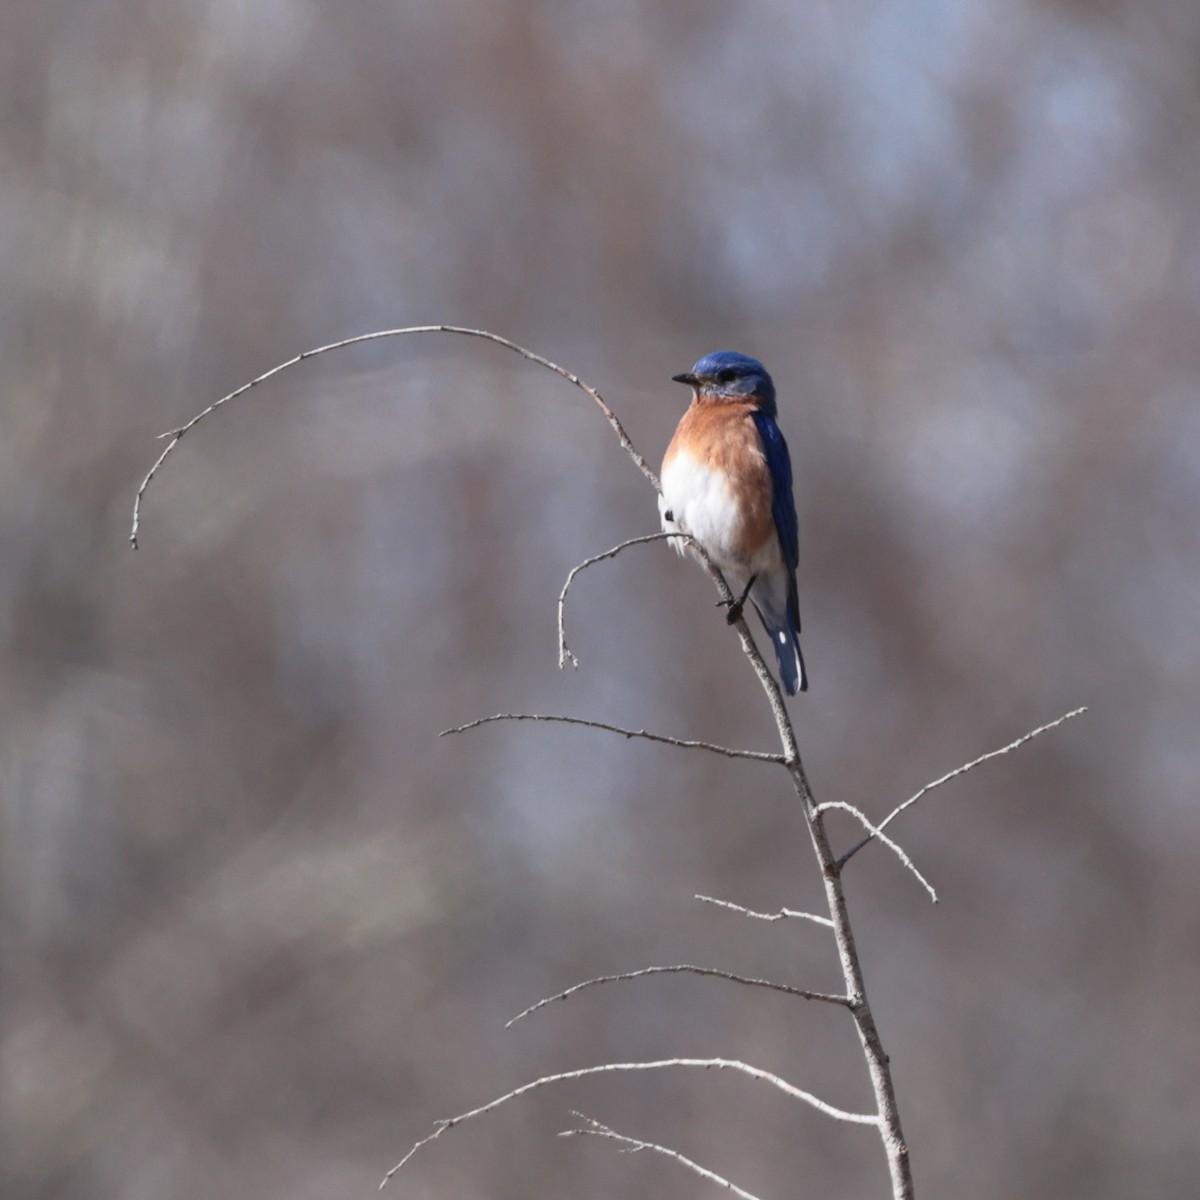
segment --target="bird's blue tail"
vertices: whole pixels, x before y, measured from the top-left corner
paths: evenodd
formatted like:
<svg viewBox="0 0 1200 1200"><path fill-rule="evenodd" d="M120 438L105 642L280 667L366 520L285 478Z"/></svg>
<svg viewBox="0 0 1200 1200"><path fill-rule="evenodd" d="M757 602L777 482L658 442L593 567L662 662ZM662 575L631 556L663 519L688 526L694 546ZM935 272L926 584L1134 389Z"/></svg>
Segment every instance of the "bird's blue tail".
<svg viewBox="0 0 1200 1200"><path fill-rule="evenodd" d="M779 670L780 681L789 696L808 689L807 675L799 641L799 616L792 585L781 597L759 584L754 587L753 601L774 649Z"/></svg>
<svg viewBox="0 0 1200 1200"><path fill-rule="evenodd" d="M799 691L807 691L808 684L805 666L796 631L787 626L782 625L773 627L764 620L764 626L771 638L778 664L780 679L788 695L795 695Z"/></svg>

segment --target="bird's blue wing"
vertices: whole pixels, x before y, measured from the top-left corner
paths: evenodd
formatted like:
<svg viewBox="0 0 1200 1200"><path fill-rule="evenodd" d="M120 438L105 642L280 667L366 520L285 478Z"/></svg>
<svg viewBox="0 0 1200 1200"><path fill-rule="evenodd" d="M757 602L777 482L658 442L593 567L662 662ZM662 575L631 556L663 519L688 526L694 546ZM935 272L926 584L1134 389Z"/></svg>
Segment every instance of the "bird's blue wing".
<svg viewBox="0 0 1200 1200"><path fill-rule="evenodd" d="M754 411L752 415L760 436L773 487L772 500L772 514L787 566L793 573L798 565L798 526L793 493L792 472L789 453L783 434L772 416L760 409Z"/></svg>

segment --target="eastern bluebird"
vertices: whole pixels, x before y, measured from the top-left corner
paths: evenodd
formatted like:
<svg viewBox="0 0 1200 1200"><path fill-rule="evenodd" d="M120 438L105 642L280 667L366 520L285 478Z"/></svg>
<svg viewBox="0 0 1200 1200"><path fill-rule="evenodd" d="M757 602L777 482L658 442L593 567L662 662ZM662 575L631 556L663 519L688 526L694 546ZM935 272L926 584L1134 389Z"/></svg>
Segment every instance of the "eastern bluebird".
<svg viewBox="0 0 1200 1200"><path fill-rule="evenodd" d="M672 378L693 388L693 398L665 452L659 505L664 531L690 534L725 576L737 598L730 607L729 622L737 621L747 597L753 603L774 647L782 683L789 696L808 689L799 641L800 623L797 592L798 536L789 451L776 421L775 385L759 361L733 351L717 351L699 360L690 371ZM688 552L686 542L673 543L680 554Z"/></svg>

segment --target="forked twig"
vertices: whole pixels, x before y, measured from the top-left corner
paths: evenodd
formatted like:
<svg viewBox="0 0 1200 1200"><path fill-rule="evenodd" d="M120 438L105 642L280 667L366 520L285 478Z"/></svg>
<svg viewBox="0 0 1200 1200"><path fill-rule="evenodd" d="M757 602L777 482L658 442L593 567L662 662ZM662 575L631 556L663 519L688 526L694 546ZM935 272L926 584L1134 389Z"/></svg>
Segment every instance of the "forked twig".
<svg viewBox="0 0 1200 1200"><path fill-rule="evenodd" d="M159 435L169 441L142 481L135 495L129 540L133 548L137 550L142 500L146 491L164 462L185 435L199 423L219 408L272 377L309 359L354 345L386 338L419 333L447 333L479 338L503 346L524 358L548 369L580 389L598 405L628 455L656 491L660 490L659 478L633 444L620 421L596 389L554 362L503 337L485 330L441 324L390 329L358 335L305 351L268 370L204 408L183 425Z"/></svg>
<svg viewBox="0 0 1200 1200"><path fill-rule="evenodd" d="M531 1005L506 1023L506 1029L544 1007L561 1000L565 1000L585 989L598 985L633 980L653 975L683 973L722 979L748 986L763 988L807 999L848 1007L852 1007L851 999L843 995L812 991L763 979L743 976L722 970L684 964L652 966L633 971L596 977L578 983L560 992L542 999Z"/></svg>
<svg viewBox="0 0 1200 1200"><path fill-rule="evenodd" d="M881 1119L874 1113L856 1113L841 1109L767 1071L737 1060L718 1058L675 1058L662 1060L624 1063L611 1063L543 1076L514 1089L479 1107L438 1122L433 1132L417 1142L385 1175L379 1186L384 1186L422 1148L456 1125L483 1115L520 1096L550 1084L605 1073L656 1070L672 1067L701 1067L706 1069L733 1070L770 1084L791 1097L805 1103L833 1119L854 1124L878 1126Z"/></svg>
<svg viewBox="0 0 1200 1200"><path fill-rule="evenodd" d="M572 1115L585 1122L587 1127L561 1131L559 1137L593 1135L617 1141L628 1147L627 1153L649 1150L665 1156L679 1163L701 1177L727 1189L743 1200L758 1200L755 1196L726 1179L674 1150L663 1145L620 1134L600 1122L572 1109Z"/></svg>
<svg viewBox="0 0 1200 1200"><path fill-rule="evenodd" d="M870 821L860 809L848 803L839 801L827 801L817 806L816 810L818 814L834 809L847 812L853 816L869 831L871 836L876 837L894 852L903 865L911 872L927 891L933 903L937 903L937 896L935 891L900 845L874 825Z"/></svg>
<svg viewBox="0 0 1200 1200"><path fill-rule="evenodd" d="M1011 752L1043 733L1051 730L1088 711L1087 706L1082 706L1064 714L1053 721L1038 727L1000 748L984 754L958 767L926 785L905 801L894 808L874 829L840 856L834 864L840 869L855 854L871 841L898 816L934 789L973 769L985 762Z"/></svg>
<svg viewBox="0 0 1200 1200"><path fill-rule="evenodd" d="M584 570L598 563L613 558L627 547L674 538L691 542L690 536L676 533L657 532L653 534L636 537L622 542L606 551L588 558L574 567L567 576L559 596L557 605L558 651L558 665L561 670L569 663L574 668L578 667L578 659L570 650L567 644L564 625L565 607L568 592L576 576Z"/></svg>
<svg viewBox="0 0 1200 1200"><path fill-rule="evenodd" d="M699 901L734 911L751 918L769 922L774 922L786 919L801 919L828 927L833 927L833 921L829 918L808 912L784 908L775 913L762 913L729 901L697 893L693 898Z"/></svg>
<svg viewBox="0 0 1200 1200"><path fill-rule="evenodd" d="M447 736L471 730L487 724L502 721L527 721L561 723L588 727L610 732L632 739L641 739L681 748L705 750L725 757L780 764L784 762L783 756L766 752L739 750L703 741L676 738L643 730L633 730L594 720L554 714L501 713L483 717L443 731L439 736Z"/></svg>

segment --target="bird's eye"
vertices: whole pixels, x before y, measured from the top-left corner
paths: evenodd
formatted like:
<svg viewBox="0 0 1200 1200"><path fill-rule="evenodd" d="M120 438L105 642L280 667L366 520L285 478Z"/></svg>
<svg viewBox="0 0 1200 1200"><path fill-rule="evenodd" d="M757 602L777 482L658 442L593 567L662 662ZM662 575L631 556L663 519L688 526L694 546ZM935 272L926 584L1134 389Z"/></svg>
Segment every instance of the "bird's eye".
<svg viewBox="0 0 1200 1200"><path fill-rule="evenodd" d="M726 368L719 371L716 376L717 383L726 384L733 382L736 377L735 373L731 368Z"/></svg>

